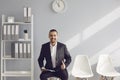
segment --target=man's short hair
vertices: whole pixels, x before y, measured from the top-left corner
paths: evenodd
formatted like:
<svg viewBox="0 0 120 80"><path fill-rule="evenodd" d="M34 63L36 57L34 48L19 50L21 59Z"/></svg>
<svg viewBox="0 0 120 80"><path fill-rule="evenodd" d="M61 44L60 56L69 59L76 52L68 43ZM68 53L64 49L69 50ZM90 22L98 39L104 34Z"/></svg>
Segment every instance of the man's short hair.
<svg viewBox="0 0 120 80"><path fill-rule="evenodd" d="M57 32L57 33L59 32L55 29L51 29L49 32L49 33L52 32Z"/></svg>

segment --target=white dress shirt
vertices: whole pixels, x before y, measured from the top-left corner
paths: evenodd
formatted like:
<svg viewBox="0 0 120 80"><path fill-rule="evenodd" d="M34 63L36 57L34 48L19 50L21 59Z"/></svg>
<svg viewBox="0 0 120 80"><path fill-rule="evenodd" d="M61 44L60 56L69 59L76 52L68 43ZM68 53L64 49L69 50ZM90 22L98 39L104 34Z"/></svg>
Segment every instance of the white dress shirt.
<svg viewBox="0 0 120 80"><path fill-rule="evenodd" d="M50 48L52 61L53 67L54 69L56 66L56 54L57 46L57 42L54 46L50 44Z"/></svg>

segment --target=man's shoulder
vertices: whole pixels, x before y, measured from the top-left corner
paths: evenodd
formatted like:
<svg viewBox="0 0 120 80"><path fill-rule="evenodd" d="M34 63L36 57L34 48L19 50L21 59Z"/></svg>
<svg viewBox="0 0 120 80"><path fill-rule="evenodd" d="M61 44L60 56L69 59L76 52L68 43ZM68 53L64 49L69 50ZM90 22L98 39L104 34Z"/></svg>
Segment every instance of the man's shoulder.
<svg viewBox="0 0 120 80"><path fill-rule="evenodd" d="M58 42L57 41L57 45L64 46L66 46L64 43ZM50 42L45 42L47 43L42 44L42 46L46 46L50 45Z"/></svg>
<svg viewBox="0 0 120 80"><path fill-rule="evenodd" d="M42 46L46 46L50 44L50 42L45 42L47 43L42 44Z"/></svg>
<svg viewBox="0 0 120 80"><path fill-rule="evenodd" d="M66 44L59 42L57 44L62 46L66 46L64 45Z"/></svg>

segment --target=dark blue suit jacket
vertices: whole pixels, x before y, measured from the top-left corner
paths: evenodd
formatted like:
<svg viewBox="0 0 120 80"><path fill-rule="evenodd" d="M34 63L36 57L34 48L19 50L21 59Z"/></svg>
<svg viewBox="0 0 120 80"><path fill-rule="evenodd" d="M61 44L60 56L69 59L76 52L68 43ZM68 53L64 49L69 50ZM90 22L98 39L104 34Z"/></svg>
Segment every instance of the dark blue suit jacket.
<svg viewBox="0 0 120 80"><path fill-rule="evenodd" d="M71 57L66 47L67 46L62 43L58 42L57 43L56 57L56 66L57 67L53 68L51 57L50 44L50 42L43 44L41 50L40 55L38 59L38 61L40 68L43 67L45 67L47 69L51 69L56 70L56 71L61 69L61 65L63 60L64 62L66 66L66 67L70 64L71 60ZM43 60L46 60L46 64L44 66Z"/></svg>

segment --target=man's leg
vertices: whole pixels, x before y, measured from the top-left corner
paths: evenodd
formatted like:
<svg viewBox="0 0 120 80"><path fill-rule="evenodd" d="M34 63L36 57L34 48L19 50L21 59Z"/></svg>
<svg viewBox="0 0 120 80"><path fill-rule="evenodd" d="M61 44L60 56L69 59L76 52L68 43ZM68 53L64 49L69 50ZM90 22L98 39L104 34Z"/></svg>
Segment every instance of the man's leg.
<svg viewBox="0 0 120 80"><path fill-rule="evenodd" d="M54 75L54 73L49 71L43 71L40 76L40 80L47 80L47 78L55 76Z"/></svg>
<svg viewBox="0 0 120 80"><path fill-rule="evenodd" d="M55 76L61 79L62 80L68 80L68 73L66 69L65 70L61 70L55 73L57 74Z"/></svg>

